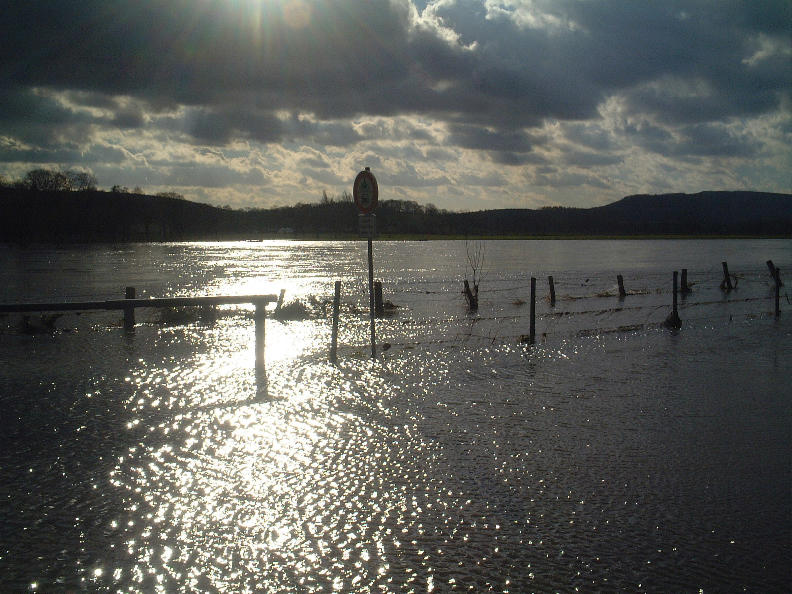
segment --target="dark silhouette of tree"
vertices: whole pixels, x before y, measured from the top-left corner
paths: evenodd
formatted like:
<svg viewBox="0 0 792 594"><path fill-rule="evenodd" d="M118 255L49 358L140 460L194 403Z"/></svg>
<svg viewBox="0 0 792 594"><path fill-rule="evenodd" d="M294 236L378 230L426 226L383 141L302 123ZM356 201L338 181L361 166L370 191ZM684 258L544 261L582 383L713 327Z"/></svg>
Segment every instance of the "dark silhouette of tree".
<svg viewBox="0 0 792 594"><path fill-rule="evenodd" d="M24 187L38 191L80 191L95 190L97 185L97 180L93 173L68 169L60 171L56 171L40 168L28 171L22 183Z"/></svg>
<svg viewBox="0 0 792 594"><path fill-rule="evenodd" d="M164 192L160 192L155 195L159 197L174 199L177 200L185 200L185 197L183 195L173 191L166 191Z"/></svg>
<svg viewBox="0 0 792 594"><path fill-rule="evenodd" d="M57 172L45 169L36 169L28 171L24 179L25 186L32 190L43 191L63 191L70 190L70 184L66 175L61 172Z"/></svg>
<svg viewBox="0 0 792 594"><path fill-rule="evenodd" d="M74 191L80 191L97 190L97 177L91 173L87 172L68 170L66 174L70 181L71 188L70 189Z"/></svg>

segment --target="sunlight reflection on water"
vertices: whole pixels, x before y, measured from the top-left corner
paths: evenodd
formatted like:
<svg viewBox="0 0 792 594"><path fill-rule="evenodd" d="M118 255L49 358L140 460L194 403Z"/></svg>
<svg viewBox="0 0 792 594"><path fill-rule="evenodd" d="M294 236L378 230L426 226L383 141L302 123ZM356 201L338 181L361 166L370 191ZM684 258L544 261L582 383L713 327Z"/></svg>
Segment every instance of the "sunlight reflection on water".
<svg viewBox="0 0 792 594"><path fill-rule="evenodd" d="M185 247L207 258L200 265L176 250L183 275L213 294L274 293L285 287L290 299L319 299L308 320L267 320L266 373L255 373L252 308L222 308L215 321L185 320L169 324L145 319L125 341L118 326L39 336L2 335L11 372L3 378L2 407L6 436L0 457L4 511L0 583L9 589L150 591L445 591L450 589L544 591L733 589L783 590L787 582L789 507L790 472L788 378L783 363L792 351L792 329L763 315L747 316L753 303L706 306L713 317L674 334L653 326L613 331L624 319L662 320L664 295L640 295L646 309L619 311L605 298L587 297L573 321L555 320L544 303L546 339L532 346L518 344L520 308L515 290L491 295L478 318L467 318L456 293L442 302L436 288L455 284L445 269L434 282L424 266L390 292L403 309L379 325L381 339L394 343L375 364L367 359L367 323L351 264L360 254L326 256L341 261L338 271L320 272L328 262L310 266L288 245ZM321 305L339 275L348 283L339 365L327 364L328 312ZM569 290L589 291L582 278L568 279ZM509 288L516 284L510 273L490 286ZM302 252L327 248L310 244Z"/></svg>

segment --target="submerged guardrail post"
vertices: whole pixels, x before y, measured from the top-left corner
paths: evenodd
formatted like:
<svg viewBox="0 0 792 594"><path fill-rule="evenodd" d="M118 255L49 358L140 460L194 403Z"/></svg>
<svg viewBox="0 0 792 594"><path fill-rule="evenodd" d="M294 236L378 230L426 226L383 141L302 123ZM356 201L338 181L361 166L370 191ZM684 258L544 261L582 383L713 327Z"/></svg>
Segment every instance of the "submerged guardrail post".
<svg viewBox="0 0 792 594"><path fill-rule="evenodd" d="M555 306L556 299L554 283L554 279L552 275L548 277L549 288L550 294L550 304L551 306Z"/></svg>
<svg viewBox="0 0 792 594"><path fill-rule="evenodd" d="M333 307L332 330L330 352L329 358L330 362L335 363L337 362L337 347L338 327L340 303L341 281L335 281Z"/></svg>
<svg viewBox="0 0 792 594"><path fill-rule="evenodd" d="M255 321L255 365L257 370L263 370L265 366L265 338L266 302L256 301L254 317Z"/></svg>
<svg viewBox="0 0 792 594"><path fill-rule="evenodd" d="M728 262L724 261L722 263L723 272L724 276L723 280L721 284L721 289L726 291L730 291L733 289L727 263Z"/></svg>
<svg viewBox="0 0 792 594"><path fill-rule="evenodd" d="M625 298L627 294L624 287L623 277L621 274L617 275L617 279L619 294L620 299L621 299Z"/></svg>
<svg viewBox="0 0 792 594"><path fill-rule="evenodd" d="M124 308L124 327L125 331L130 332L134 330L135 320L135 309L133 305ZM127 286L125 289L125 299L135 299L136 295L136 289L132 286Z"/></svg>
<svg viewBox="0 0 792 594"><path fill-rule="evenodd" d="M535 327L536 293L536 278L531 276L530 283L530 315L529 338L530 343L534 343L535 339Z"/></svg>

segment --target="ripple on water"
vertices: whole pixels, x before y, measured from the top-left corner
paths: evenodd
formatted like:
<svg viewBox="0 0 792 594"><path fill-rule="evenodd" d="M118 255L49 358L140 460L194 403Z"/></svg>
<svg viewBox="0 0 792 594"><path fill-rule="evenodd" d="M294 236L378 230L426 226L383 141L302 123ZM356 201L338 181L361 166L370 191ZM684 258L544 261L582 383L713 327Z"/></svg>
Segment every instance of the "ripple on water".
<svg viewBox="0 0 792 594"><path fill-rule="evenodd" d="M771 387L781 371L760 363L767 376L757 390L764 407L725 406L703 395L722 389L732 399L747 398L746 380L732 373L725 384L712 383L730 367L694 344L671 344L666 334L650 331L624 336L586 338L530 347L511 344L431 346L392 349L376 364L348 353L336 368L324 362L318 346L302 347L301 356L271 356L264 376L252 370L248 322L242 317L225 319L212 328L142 326L129 346L108 340L102 356L75 356L71 371L53 377L53 399L30 402L4 395L4 413L12 410L12 433L1 461L17 490L1 492L11 507L2 542L20 534L20 551L4 551L11 587L40 583L82 588L247 591L514 589L653 590L729 587L741 583L772 589L788 579L780 568L789 549L774 525L784 516L784 489L789 487L788 455L782 445L790 408L774 399ZM768 356L755 349L749 356L733 353L744 365ZM756 476L781 478L773 485L755 483ZM31 393L29 386L11 385L20 397ZM109 371L126 365L123 379Z"/></svg>

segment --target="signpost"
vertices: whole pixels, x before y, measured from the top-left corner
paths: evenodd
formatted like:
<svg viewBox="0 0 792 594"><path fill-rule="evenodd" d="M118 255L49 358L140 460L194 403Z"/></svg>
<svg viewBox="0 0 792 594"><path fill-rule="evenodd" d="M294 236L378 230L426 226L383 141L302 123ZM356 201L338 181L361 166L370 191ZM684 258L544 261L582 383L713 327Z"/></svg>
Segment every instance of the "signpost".
<svg viewBox="0 0 792 594"><path fill-rule="evenodd" d="M361 227L363 227L363 216L368 218L366 227L368 244L368 260L370 316L371 349L372 359L376 359L375 312L374 282L373 267L373 249L372 242L373 238L374 216L373 212L376 207L378 198L378 187L376 179L367 166L364 171L359 172L355 179L353 186L353 198L361 214Z"/></svg>

